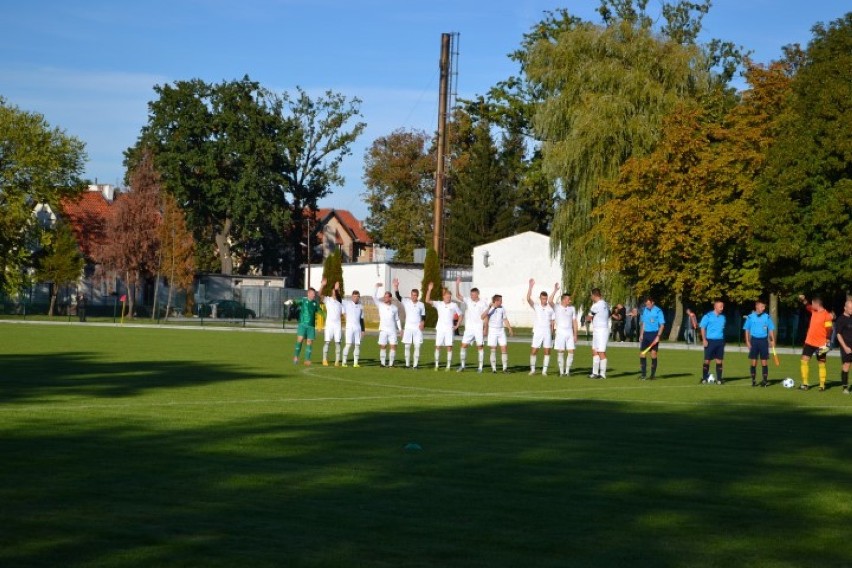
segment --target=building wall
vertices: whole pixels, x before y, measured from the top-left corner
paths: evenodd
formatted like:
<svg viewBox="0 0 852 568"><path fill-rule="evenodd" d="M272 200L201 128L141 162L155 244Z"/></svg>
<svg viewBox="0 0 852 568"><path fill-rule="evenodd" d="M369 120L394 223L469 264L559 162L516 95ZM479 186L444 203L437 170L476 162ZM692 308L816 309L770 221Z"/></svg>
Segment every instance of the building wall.
<svg viewBox="0 0 852 568"><path fill-rule="evenodd" d="M513 326L530 327L533 322L534 311L526 302L529 278L536 280L532 295L535 302L541 291L552 292L555 283L562 283L562 272L559 258L551 258L549 237L533 232L526 232L517 235L475 247L473 254L473 284L480 289L480 294L488 300L495 294L501 294L508 318Z"/></svg>

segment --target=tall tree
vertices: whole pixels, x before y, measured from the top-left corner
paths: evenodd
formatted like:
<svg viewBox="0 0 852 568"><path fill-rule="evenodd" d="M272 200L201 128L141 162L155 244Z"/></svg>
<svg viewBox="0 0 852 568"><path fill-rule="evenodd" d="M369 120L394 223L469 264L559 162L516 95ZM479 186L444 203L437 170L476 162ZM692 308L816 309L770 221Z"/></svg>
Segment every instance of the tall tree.
<svg viewBox="0 0 852 568"><path fill-rule="evenodd" d="M366 127L366 123L359 121L361 100L357 98L349 99L341 94L326 90L324 95L312 98L300 87L294 96L285 93L276 98L277 106L280 110L282 121L287 121L295 127L293 135L282 137L279 151L284 159L283 180L283 189L287 191L292 218L289 234L293 254L290 275L294 282L301 280L302 273L299 267L303 258L300 244L304 215L307 210L316 211L318 200L328 195L333 186L342 184L344 179L340 172L340 165L345 156L350 154L352 145Z"/></svg>
<svg viewBox="0 0 852 568"><path fill-rule="evenodd" d="M47 282L51 283L50 303L48 315L53 316L57 296L61 287L74 283L82 276L82 272L85 262L81 254L76 240L70 228L62 222L58 222L51 232L49 243L43 251L36 268L36 278L41 282Z"/></svg>
<svg viewBox="0 0 852 568"><path fill-rule="evenodd" d="M447 263L460 264L470 264L473 246L514 234L513 204L507 171L492 136L490 123L485 120L480 120L470 128L468 145L457 150L466 156L462 165L458 160L453 160L450 175L450 189L449 218L446 224L445 256Z"/></svg>
<svg viewBox="0 0 852 568"><path fill-rule="evenodd" d="M619 10L604 15L604 26L574 20L560 23L553 37L542 37L533 45L526 61L528 77L544 95L544 102L538 105L534 120L536 132L543 139L544 171L560 186L564 200L555 215L552 236L554 249L561 252L566 289L581 290L592 281L614 292L620 291L622 284L616 274L604 268L607 252L604 239L595 229L595 212L603 203L597 188L601 181L613 179L626 159L648 153L657 142L663 118L681 101L708 88L708 76L702 65L700 50L694 46L680 44L654 30L650 21L627 1L615 3Z"/></svg>
<svg viewBox="0 0 852 568"><path fill-rule="evenodd" d="M339 251L335 251L327 256L324 260L323 265L323 273L322 278L326 281L326 285L322 291L324 295L331 296L336 283L338 283L341 296L345 295L342 264L342 257Z"/></svg>
<svg viewBox="0 0 852 568"><path fill-rule="evenodd" d="M426 306L425 326L431 327L435 325L437 321L437 310L429 303L434 300L441 300L443 284L441 276L440 260L437 253L434 248L429 247L426 252L424 264L424 272L422 284L421 296ZM430 284L433 286L432 292L430 297L425 297Z"/></svg>
<svg viewBox="0 0 852 568"><path fill-rule="evenodd" d="M131 190L117 199L106 224L105 235L105 242L95 254L97 260L109 271L115 271L123 275L127 289L129 313L133 318L135 299L139 286L144 277L152 275L157 271L159 245L157 234L161 218L158 196L161 190L159 174L155 168L153 158L150 151L145 150L129 174Z"/></svg>
<svg viewBox="0 0 852 568"><path fill-rule="evenodd" d="M367 189L364 196L370 211L364 225L377 243L395 249L398 260L411 262L415 248L424 247L431 237L432 201L435 157L427 151L430 137L422 131L397 130L389 135L376 139L367 151L365 157L364 181Z"/></svg>
<svg viewBox="0 0 852 568"><path fill-rule="evenodd" d="M83 143L58 128L52 128L40 114L24 111L8 103L0 96L0 288L10 293L19 291L24 281L25 270L32 265L32 253L42 247L41 237L45 234L40 231L33 214L34 206L46 202L54 211L58 211L61 199L82 193L84 186L79 177L83 169L86 157Z"/></svg>
<svg viewBox="0 0 852 568"><path fill-rule="evenodd" d="M795 48L788 51L789 58L797 70L791 86L790 98L778 118L778 141L770 148L766 168L759 185L755 231L758 251L772 263L768 275L777 289L791 293L810 291L827 293L848 293L852 275L852 256L849 252L849 244L852 240L852 81L852 11L827 25L819 24L813 28L813 38L803 54L797 54Z"/></svg>
<svg viewBox="0 0 852 568"><path fill-rule="evenodd" d="M293 123L283 120L280 103L257 83L245 77L238 81L228 81L213 85L197 79L154 87L159 99L149 103L149 118L136 145L126 152L126 164L131 172L145 148L151 148L164 185L185 207L189 224L202 251L215 252L216 257L210 260L198 259L205 269L217 267L226 275L234 270L232 248L240 249L246 243L262 237L264 228L270 224L282 226L282 218L286 216L287 202L283 197L283 172L290 167L281 149L294 135L296 128Z"/></svg>
<svg viewBox="0 0 852 568"><path fill-rule="evenodd" d="M162 217L157 229L157 235L159 246L159 274L168 280L169 288L165 313L167 318L171 312L175 290L190 290L194 281L196 271L195 260L195 242L187 226L185 215L173 195L161 190L159 199Z"/></svg>

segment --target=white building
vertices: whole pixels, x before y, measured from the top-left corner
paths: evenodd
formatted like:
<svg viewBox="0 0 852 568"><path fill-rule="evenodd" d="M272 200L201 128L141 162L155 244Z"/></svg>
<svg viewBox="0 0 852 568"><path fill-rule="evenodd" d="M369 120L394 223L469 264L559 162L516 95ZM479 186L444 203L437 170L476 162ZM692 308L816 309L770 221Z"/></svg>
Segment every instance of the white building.
<svg viewBox="0 0 852 568"><path fill-rule="evenodd" d="M478 287L483 298L490 299L495 294L500 294L510 322L513 326L532 327L534 313L527 303L526 298L530 278L536 279L532 294L533 301L537 301L540 292L545 291L549 294L553 291L554 283L562 283L562 272L560 258L550 256L550 237L534 232L525 232L473 248L473 286ZM583 298L575 298L575 304L580 302Z"/></svg>

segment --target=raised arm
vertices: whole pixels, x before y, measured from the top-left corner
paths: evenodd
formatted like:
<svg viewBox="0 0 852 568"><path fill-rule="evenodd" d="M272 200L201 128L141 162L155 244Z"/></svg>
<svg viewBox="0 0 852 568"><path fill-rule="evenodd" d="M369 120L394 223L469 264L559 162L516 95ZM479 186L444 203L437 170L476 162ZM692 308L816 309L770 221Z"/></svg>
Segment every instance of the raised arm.
<svg viewBox="0 0 852 568"><path fill-rule="evenodd" d="M319 295L321 304L324 300L325 296L324 291L327 283L327 279L323 278L321 281L319 289Z"/></svg>
<svg viewBox="0 0 852 568"><path fill-rule="evenodd" d="M433 282L429 282L424 300L426 301L423 303L427 303L432 304L432 291L434 287L434 283Z"/></svg>
<svg viewBox="0 0 852 568"><path fill-rule="evenodd" d="M459 302L463 302L464 298L461 293L460 289L460 285L461 279L458 275L455 281L455 291L456 297Z"/></svg>
<svg viewBox="0 0 852 568"><path fill-rule="evenodd" d="M374 293L374 299L376 300L377 304L381 298L379 294L379 290L382 286L383 288L383 283L379 282L377 282L375 286Z"/></svg>
<svg viewBox="0 0 852 568"><path fill-rule="evenodd" d="M534 304L532 300L532 291L535 284L535 280L532 278L529 279L529 284L528 291L526 296L526 300L529 305L529 306L534 308Z"/></svg>
<svg viewBox="0 0 852 568"><path fill-rule="evenodd" d="M554 309L555 309L555 302L557 295L558 291L560 287L559 282L555 283L554 288L550 296L549 301L550 306Z"/></svg>
<svg viewBox="0 0 852 568"><path fill-rule="evenodd" d="M399 280L398 278L394 278L392 282L393 283L394 293L395 298L400 302L402 302L403 298L399 292Z"/></svg>

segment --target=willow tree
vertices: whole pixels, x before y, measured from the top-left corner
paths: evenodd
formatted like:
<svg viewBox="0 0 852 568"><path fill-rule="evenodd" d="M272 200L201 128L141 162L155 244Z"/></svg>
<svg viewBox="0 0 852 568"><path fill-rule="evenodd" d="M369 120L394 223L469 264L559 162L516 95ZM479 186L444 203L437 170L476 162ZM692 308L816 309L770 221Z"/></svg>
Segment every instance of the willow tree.
<svg viewBox="0 0 852 568"><path fill-rule="evenodd" d="M602 2L604 23L599 25L564 16L558 21L549 21L549 33L537 32L536 40L530 44L525 64L526 75L541 98L533 118L535 133L542 141L544 171L557 185L563 198L555 214L552 229L552 250L562 256L564 287L577 291L596 285L604 288L611 296L626 293L625 281L616 273L606 270L607 244L596 226L595 212L604 202L605 196L597 191L600 182L614 179L628 158L644 155L651 151L659 139L663 118L680 103L709 91L712 81L704 51L691 42L700 27L701 9L692 14L686 5L687 18L675 22L671 12L662 16L672 18L660 31L654 28L653 20L644 11L646 2L639 1L634 9L631 2ZM685 21L692 25L688 33L683 33Z"/></svg>

